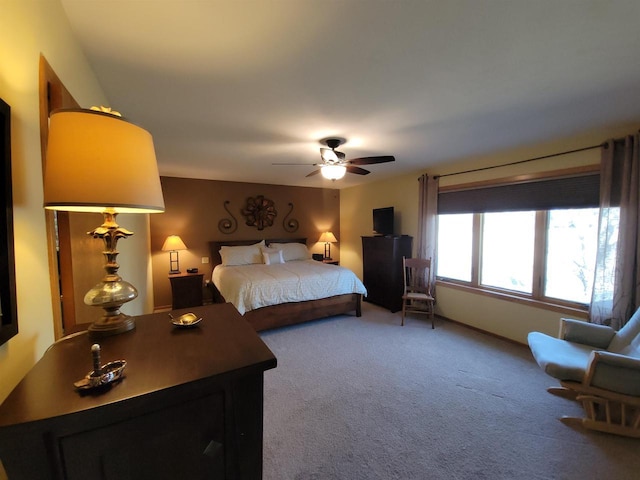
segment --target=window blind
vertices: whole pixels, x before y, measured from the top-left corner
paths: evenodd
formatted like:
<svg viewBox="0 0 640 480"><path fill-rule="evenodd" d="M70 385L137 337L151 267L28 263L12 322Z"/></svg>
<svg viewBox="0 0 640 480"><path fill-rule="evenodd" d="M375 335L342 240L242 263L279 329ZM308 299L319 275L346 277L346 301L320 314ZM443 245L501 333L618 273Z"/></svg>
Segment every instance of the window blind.
<svg viewBox="0 0 640 480"><path fill-rule="evenodd" d="M438 200L438 214L475 213L506 211L523 211L599 207L600 174L596 172L586 175L536 180L527 182L465 189L439 193Z"/></svg>

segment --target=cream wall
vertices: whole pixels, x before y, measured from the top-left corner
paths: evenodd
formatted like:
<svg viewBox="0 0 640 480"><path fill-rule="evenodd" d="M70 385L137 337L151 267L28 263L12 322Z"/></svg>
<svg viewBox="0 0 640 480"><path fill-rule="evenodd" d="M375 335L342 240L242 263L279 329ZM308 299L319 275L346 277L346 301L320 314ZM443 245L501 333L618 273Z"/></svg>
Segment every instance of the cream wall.
<svg viewBox="0 0 640 480"><path fill-rule="evenodd" d="M44 213L42 206L42 179L39 116L39 59L41 52L71 93L83 107L107 102L98 82L70 30L64 11L57 0L0 0L0 95L12 108L12 124L13 209L16 259L16 274L19 334L0 347L0 402L4 399L12 389L42 355L45 350L54 340ZM122 243L121 254L121 274L141 290L141 296L129 310L150 311L151 301L147 295L149 268L148 218L144 214L130 221L123 216L119 219L121 224L136 232L138 238L133 237ZM96 226L101 223L101 218L96 216ZM136 264L133 255L141 255ZM100 278L102 272L97 272L96 283Z"/></svg>
<svg viewBox="0 0 640 480"><path fill-rule="evenodd" d="M417 233L418 199L418 177L425 172L431 176L508 163L598 144L611 137L617 137L637 131L640 120L637 124L617 126L585 133L569 138L511 150L492 155L463 158L449 163L385 181L341 190L341 264L351 269L362 277L362 255L361 236L371 235L372 224L371 209L393 205L401 218L396 217L396 234L406 234L414 237L414 253ZM561 314L555 311L506 301L440 285L437 288L437 313L451 319L525 344L528 332L536 330L556 335ZM599 163L600 149L598 149L507 167L441 178L439 186L444 186L505 177L519 174L549 171Z"/></svg>

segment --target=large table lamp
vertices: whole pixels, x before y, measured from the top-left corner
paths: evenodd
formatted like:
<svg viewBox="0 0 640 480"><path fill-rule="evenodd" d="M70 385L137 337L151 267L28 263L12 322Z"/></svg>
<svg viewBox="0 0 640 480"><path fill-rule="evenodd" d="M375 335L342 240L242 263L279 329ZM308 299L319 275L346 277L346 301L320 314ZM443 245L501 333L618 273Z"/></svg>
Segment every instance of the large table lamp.
<svg viewBox="0 0 640 480"><path fill-rule="evenodd" d="M90 325L89 331L92 336L105 336L121 333L135 328L135 319L120 312L121 306L137 297L138 293L135 287L118 276L119 265L116 261L118 240L134 234L116 224L117 213L160 213L164 211L164 203L152 137L146 130L105 109L99 110L74 109L53 111L50 117L49 133L44 180L44 207L48 209L78 212L97 212L103 214L103 224L87 234L103 240L106 273L101 282L88 291L84 298L85 304L103 308L104 313L101 319Z"/></svg>

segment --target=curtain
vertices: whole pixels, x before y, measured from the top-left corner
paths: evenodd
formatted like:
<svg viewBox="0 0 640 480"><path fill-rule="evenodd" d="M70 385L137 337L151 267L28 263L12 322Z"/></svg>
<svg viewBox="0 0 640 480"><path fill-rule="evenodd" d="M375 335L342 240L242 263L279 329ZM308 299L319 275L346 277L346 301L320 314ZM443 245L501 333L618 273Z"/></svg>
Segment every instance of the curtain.
<svg viewBox="0 0 640 480"><path fill-rule="evenodd" d="M640 186L639 135L635 134L619 140L609 140L602 151L601 170L599 236L592 300L590 308L590 322L608 325L617 330L623 326L640 305L640 266L639 261L640 220L639 190Z"/></svg>
<svg viewBox="0 0 640 480"><path fill-rule="evenodd" d="M438 177L430 177L425 174L419 177L419 196L417 248L417 257L426 259L431 258L431 263L430 282L432 286L432 294L435 294L436 261L437 255L437 223L438 201L438 194L439 182Z"/></svg>

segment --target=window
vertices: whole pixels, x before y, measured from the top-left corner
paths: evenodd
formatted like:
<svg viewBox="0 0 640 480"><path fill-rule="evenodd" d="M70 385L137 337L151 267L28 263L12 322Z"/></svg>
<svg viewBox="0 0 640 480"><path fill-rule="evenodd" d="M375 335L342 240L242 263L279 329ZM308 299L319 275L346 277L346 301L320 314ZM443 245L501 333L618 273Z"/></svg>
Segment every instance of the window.
<svg viewBox="0 0 640 480"><path fill-rule="evenodd" d="M545 179L540 182L529 182L521 189L518 184L496 185L480 188L453 190L439 194L437 278L485 290L570 306L587 306L591 301L598 235L598 214L599 176L592 174L575 177Z"/></svg>
<svg viewBox="0 0 640 480"><path fill-rule="evenodd" d="M470 282L472 271L472 249L473 227L473 214L460 214L458 215L440 215L438 219L438 250L437 275L444 277Z"/></svg>
<svg viewBox="0 0 640 480"><path fill-rule="evenodd" d="M562 303L589 304L591 297L597 242L598 208L541 211L509 212L495 212L480 214L459 214L439 215L437 276L441 278L468 283L479 287L507 291L549 301L558 300ZM477 266L472 263L474 243L478 245ZM480 272L475 282L472 275L474 267ZM479 226L475 229L471 227L474 223ZM535 245L543 245L542 250Z"/></svg>
<svg viewBox="0 0 640 480"><path fill-rule="evenodd" d="M482 218L482 229L481 268L480 283L484 285L527 293L532 293L532 276L534 257L535 223L535 212L496 212L484 214Z"/></svg>

